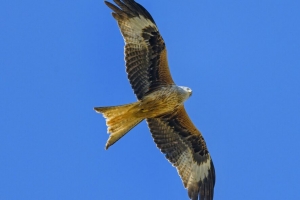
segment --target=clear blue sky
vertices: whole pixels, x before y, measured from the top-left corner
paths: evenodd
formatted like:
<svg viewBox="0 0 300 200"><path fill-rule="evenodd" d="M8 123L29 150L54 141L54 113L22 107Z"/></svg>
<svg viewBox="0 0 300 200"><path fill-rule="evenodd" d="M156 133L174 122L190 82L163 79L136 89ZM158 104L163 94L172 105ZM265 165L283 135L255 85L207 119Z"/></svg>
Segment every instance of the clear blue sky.
<svg viewBox="0 0 300 200"><path fill-rule="evenodd" d="M10 0L0 2L0 139L0 199L10 200L21 199L75 199L90 200L142 199L146 200L187 199L187 194L176 171L155 146L145 122L140 124L108 150L103 150L107 139L105 120L93 111L93 107L128 103L136 100L126 77L123 54L123 40L109 9L100 0L33 1ZM141 4L152 14L167 45L171 72L176 83L193 89L193 95L185 104L190 117L204 135L216 168L215 200L286 199L300 199L299 181L300 175L300 1L279 1L275 0L257 1L173 1L165 0L155 1L139 0Z"/></svg>

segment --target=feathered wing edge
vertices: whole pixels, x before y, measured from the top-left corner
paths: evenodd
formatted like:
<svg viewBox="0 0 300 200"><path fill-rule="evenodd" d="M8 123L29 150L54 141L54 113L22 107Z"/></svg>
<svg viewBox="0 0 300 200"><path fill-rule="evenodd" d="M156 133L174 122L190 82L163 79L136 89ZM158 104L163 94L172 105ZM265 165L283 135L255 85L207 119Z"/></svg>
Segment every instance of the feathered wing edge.
<svg viewBox="0 0 300 200"><path fill-rule="evenodd" d="M132 0L114 0L116 5L105 1L105 4L113 11L112 15L116 19L125 42L125 51L126 71L132 88L138 99L142 99L144 95L152 89L160 85L167 84L173 84L174 82L170 73L167 58L167 52L165 43L153 19L149 13L144 7Z"/></svg>
<svg viewBox="0 0 300 200"><path fill-rule="evenodd" d="M215 177L215 172L213 163L209 153L207 150L205 142L201 134L192 123L187 115L183 106L176 112L161 118L155 118L147 119L147 122L157 147L165 154L167 159L176 167L186 189L187 188L189 197L193 200L198 200L198 196L202 200L213 200Z"/></svg>

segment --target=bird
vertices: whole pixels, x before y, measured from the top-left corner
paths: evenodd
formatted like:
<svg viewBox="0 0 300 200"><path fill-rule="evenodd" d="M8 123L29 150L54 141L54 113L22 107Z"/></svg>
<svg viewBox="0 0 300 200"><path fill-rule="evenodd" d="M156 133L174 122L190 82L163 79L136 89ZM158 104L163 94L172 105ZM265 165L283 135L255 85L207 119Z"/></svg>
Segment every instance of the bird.
<svg viewBox="0 0 300 200"><path fill-rule="evenodd" d="M162 37L154 20L148 11L141 5L133 0L113 0L115 4L105 1L104 2L112 11L112 16L117 22L125 43L125 58L127 75L132 88L138 100L132 103L116 106L94 107L95 112L103 114L106 121L107 129L109 137L105 147L107 149L121 138L144 119L147 123L154 141L156 145L165 156L170 163L176 168L185 188L187 189L189 199L194 200L213 200L215 181L215 170L212 159L203 136L190 119L184 107L184 103L192 94L192 90L188 87L176 85L171 75L168 63L166 45Z"/></svg>

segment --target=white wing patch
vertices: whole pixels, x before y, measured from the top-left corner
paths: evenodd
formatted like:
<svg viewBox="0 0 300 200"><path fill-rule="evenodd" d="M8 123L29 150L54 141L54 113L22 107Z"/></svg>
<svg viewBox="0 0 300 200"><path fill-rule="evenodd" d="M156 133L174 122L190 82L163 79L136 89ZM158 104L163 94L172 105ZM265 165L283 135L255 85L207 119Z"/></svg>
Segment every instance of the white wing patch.
<svg viewBox="0 0 300 200"><path fill-rule="evenodd" d="M142 40L143 42L142 33L144 28L150 26L154 28L155 28L156 31L158 31L157 27L149 20L140 15L138 16L140 17L133 17L126 21L122 21L122 33L124 37L123 37L126 43L130 43L132 42L136 43L136 40L139 39L141 43Z"/></svg>
<svg viewBox="0 0 300 200"><path fill-rule="evenodd" d="M208 171L210 170L211 166L210 161L211 163L211 159L210 158L205 162L201 163L200 165L195 162L192 163L192 169L190 177L188 183L188 187L191 183L193 185L201 180L204 180L207 176L208 178Z"/></svg>
<svg viewBox="0 0 300 200"><path fill-rule="evenodd" d="M183 183L185 187L189 187L189 185L193 185L197 184L200 180L204 180L207 176L208 178L208 173L211 167L210 161L211 162L210 156L205 162L204 162L200 164L193 160L193 153L189 148L182 152L182 153L177 161L177 162L172 165L176 167L179 174L182 178L182 180L186 180L188 181ZM184 178L189 177L186 179Z"/></svg>

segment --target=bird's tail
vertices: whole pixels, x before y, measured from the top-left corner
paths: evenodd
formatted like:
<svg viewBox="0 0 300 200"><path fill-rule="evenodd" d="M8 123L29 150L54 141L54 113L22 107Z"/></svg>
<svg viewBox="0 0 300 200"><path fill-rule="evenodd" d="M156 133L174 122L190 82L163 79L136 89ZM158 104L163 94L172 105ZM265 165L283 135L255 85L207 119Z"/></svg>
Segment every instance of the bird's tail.
<svg viewBox="0 0 300 200"><path fill-rule="evenodd" d="M99 113L103 114L104 118L106 118L107 131L110 135L105 148L107 149L116 142L128 132L143 120L143 118L138 117L135 115L138 111L138 105L137 107L138 102L133 103L119 106L101 107L95 107L94 110Z"/></svg>

